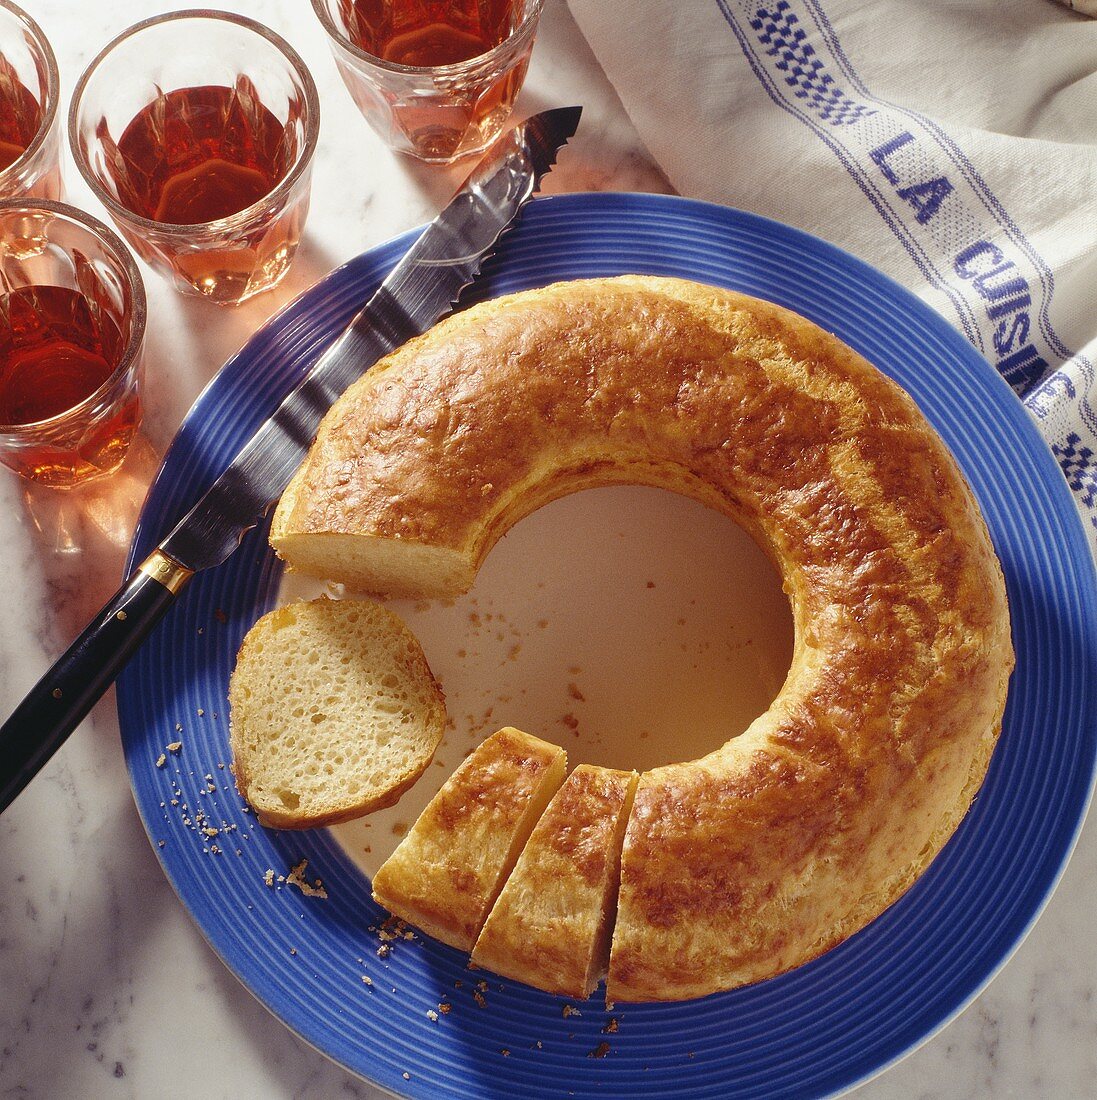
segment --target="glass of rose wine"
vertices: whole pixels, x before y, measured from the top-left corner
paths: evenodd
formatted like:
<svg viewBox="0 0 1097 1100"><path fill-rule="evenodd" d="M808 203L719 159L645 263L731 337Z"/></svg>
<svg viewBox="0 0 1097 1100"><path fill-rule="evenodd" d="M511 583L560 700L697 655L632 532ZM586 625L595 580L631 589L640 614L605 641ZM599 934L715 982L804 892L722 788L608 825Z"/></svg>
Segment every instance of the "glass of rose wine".
<svg viewBox="0 0 1097 1100"><path fill-rule="evenodd" d="M370 125L392 149L430 163L446 163L484 150L502 131L524 80L544 0L312 0L315 12L327 32L332 53L349 92Z"/></svg>
<svg viewBox="0 0 1097 1100"><path fill-rule="evenodd" d="M136 264L120 238L99 220L70 206L46 199L0 199L0 462L23 476L50 487L69 488L113 471L122 463L139 424L142 351L146 317L145 291Z"/></svg>
<svg viewBox="0 0 1097 1100"><path fill-rule="evenodd" d="M59 135L58 111L59 85L58 69L52 49L40 28L30 16L8 0L0 0L0 197L31 196L54 200L60 198Z"/></svg>
<svg viewBox="0 0 1097 1100"><path fill-rule="evenodd" d="M313 79L296 51L273 31L243 16L213 11L177 11L138 23L108 44L78 80L69 115L69 139L78 168L137 253L184 292L202 295L220 304L235 304L276 285L287 271L298 246L308 208L311 168L319 130L319 103Z"/></svg>

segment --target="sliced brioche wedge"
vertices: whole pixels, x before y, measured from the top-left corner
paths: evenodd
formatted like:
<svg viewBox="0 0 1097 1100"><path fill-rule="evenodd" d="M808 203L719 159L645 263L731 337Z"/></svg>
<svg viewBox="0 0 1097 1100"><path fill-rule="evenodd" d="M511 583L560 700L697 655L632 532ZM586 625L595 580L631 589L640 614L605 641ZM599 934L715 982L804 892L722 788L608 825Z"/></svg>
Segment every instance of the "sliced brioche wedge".
<svg viewBox="0 0 1097 1100"><path fill-rule="evenodd" d="M391 857L379 869L373 881L373 898L392 913L453 947L470 952L500 890L541 814L565 778L566 751L508 726L487 738L462 764L431 801Z"/></svg>
<svg viewBox="0 0 1097 1100"><path fill-rule="evenodd" d="M444 699L417 640L396 615L372 601L324 599L294 603L263 616L245 636L230 685L230 736L237 786L265 826L304 828L341 822L394 804L427 768L447 725Z"/></svg>
<svg viewBox="0 0 1097 1100"><path fill-rule="evenodd" d="M540 819L486 921L471 956L474 964L548 992L584 999L591 994L606 970L615 911L621 848L638 774L580 764L560 789Z"/></svg>

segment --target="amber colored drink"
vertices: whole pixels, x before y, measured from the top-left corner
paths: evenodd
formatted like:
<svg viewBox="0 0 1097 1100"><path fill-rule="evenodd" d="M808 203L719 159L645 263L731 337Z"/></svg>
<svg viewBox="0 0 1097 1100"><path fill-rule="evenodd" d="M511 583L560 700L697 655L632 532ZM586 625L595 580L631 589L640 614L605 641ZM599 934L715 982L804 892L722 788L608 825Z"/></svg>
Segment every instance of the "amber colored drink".
<svg viewBox="0 0 1097 1100"><path fill-rule="evenodd" d="M119 202L134 214L157 223L160 231L141 230L118 223L136 249L150 264L167 264L181 281L216 301L235 302L277 282L299 242L307 202L271 205L270 196L298 157L296 115L285 125L261 102L251 80L241 76L234 87L207 85L181 88L160 95L129 121L108 160ZM249 211L243 222L224 222L243 211Z"/></svg>
<svg viewBox="0 0 1097 1100"><path fill-rule="evenodd" d="M43 110L35 95L19 79L8 59L0 55L0 171L6 169L23 154L34 138L42 122Z"/></svg>
<svg viewBox="0 0 1097 1100"><path fill-rule="evenodd" d="M350 39L363 50L386 61L409 66L428 67L456 64L486 53L503 42L514 28L514 0L340 0L342 17Z"/></svg>
<svg viewBox="0 0 1097 1100"><path fill-rule="evenodd" d="M368 121L391 148L431 163L444 163L482 150L500 134L522 85L531 52L541 0L312 0L332 38L332 47L346 85Z"/></svg>
<svg viewBox="0 0 1097 1100"><path fill-rule="evenodd" d="M22 287L0 296L0 425L19 426L35 424L62 416L88 399L110 379L123 353L123 339L114 319L77 291L58 286ZM71 484L115 467L131 441L139 417L137 397L135 393L107 419L96 423L94 430L75 434L71 446L62 446L53 438L39 444L18 451L18 473L44 482Z"/></svg>
<svg viewBox="0 0 1097 1100"><path fill-rule="evenodd" d="M287 146L286 129L259 100L256 93L245 85L234 88L219 86L187 87L163 94L143 109L127 126L116 146L125 170L116 176L119 200L136 214L160 222L192 225L226 218L261 200L284 176L295 152Z"/></svg>

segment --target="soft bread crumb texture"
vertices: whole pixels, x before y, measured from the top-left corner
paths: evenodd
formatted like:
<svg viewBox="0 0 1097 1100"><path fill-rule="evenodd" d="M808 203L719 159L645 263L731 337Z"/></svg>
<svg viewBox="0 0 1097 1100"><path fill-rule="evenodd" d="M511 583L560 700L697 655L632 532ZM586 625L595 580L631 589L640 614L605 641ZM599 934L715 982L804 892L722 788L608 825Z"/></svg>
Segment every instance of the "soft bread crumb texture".
<svg viewBox="0 0 1097 1100"><path fill-rule="evenodd" d="M451 946L470 952L499 893L536 823L563 782L566 771L565 750L507 726L489 737L466 759L428 805L401 843L373 879L373 898L394 914Z"/></svg>
<svg viewBox="0 0 1097 1100"><path fill-rule="evenodd" d="M906 392L833 335L780 306L723 289L674 279L625 276L556 284L479 304L446 320L384 359L335 403L273 517L271 544L294 567L382 593L453 595L468 588L490 547L520 518L566 493L607 484L644 484L679 491L727 515L751 533L780 570L793 613L795 640L790 672L771 708L740 735L704 758L655 769L641 776L626 828L607 986L610 1001L680 1000L763 980L813 959L877 917L917 880L961 822L983 781L999 733L1013 660L1005 582L978 505L949 451Z"/></svg>
<svg viewBox="0 0 1097 1100"><path fill-rule="evenodd" d="M476 943L471 959L476 965L549 992L586 1000L606 971L616 899L622 838L638 775L591 765L578 765L554 797L537 824L492 909Z"/></svg>
<svg viewBox="0 0 1097 1100"><path fill-rule="evenodd" d="M446 716L443 693L431 673L419 643L396 615L372 601L323 599L280 607L259 620L245 638L230 685L230 736L238 788L265 826L301 828L337 823L393 804L428 766L445 730Z"/></svg>

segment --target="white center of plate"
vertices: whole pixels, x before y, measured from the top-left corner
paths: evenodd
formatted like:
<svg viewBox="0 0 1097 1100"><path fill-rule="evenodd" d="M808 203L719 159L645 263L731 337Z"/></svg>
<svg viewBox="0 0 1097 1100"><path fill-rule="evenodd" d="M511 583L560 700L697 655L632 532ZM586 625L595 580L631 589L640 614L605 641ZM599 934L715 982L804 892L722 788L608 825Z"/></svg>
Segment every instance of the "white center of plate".
<svg viewBox="0 0 1097 1100"><path fill-rule="evenodd" d="M445 691L451 725L427 774L394 807L332 829L350 856L371 877L455 767L488 735L507 724L566 747L569 766L584 762L641 770L706 754L743 730L770 706L791 665L793 619L776 570L750 537L731 520L691 500L663 490L638 487L613 487L581 492L547 505L515 526L488 555L471 592L449 604L388 601L421 641L431 669ZM282 601L316 595L324 589L316 582L287 574L280 593Z"/></svg>

